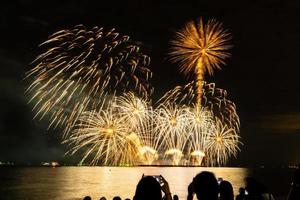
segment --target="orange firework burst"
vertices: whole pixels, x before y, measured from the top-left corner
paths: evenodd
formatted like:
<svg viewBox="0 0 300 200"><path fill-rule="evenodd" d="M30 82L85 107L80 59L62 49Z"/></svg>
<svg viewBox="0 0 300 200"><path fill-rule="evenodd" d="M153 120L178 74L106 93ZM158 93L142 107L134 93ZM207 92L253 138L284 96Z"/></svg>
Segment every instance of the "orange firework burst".
<svg viewBox="0 0 300 200"><path fill-rule="evenodd" d="M223 28L222 24L218 22L214 19L210 19L205 25L202 18L200 18L196 21L191 21L186 24L181 30L177 31L174 39L170 41L171 47L170 56L170 60L174 62L178 62L180 64L181 70L184 74L188 74L194 72L196 76L197 96L196 102L198 106L201 104L203 81L204 77L204 73L207 71L212 76L215 68L220 69L222 64L225 64L225 59L231 55L228 51L231 47L229 43L231 38L230 34Z"/></svg>

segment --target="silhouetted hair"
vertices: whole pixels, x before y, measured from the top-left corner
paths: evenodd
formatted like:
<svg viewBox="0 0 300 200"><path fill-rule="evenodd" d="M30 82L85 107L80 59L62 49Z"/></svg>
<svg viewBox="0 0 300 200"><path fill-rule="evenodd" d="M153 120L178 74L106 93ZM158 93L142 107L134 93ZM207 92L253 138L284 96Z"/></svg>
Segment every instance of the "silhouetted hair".
<svg viewBox="0 0 300 200"><path fill-rule="evenodd" d="M218 198L218 184L214 174L210 172L205 171L200 173L193 179L194 191L195 192L198 199L201 200L217 200Z"/></svg>
<svg viewBox="0 0 300 200"><path fill-rule="evenodd" d="M250 193L255 193L259 192L260 188L259 190L259 184L257 180L255 178L251 177L246 177L245 179L246 185L245 189Z"/></svg>
<svg viewBox="0 0 300 200"><path fill-rule="evenodd" d="M92 200L90 196L86 196L86 198L85 196L83 200Z"/></svg>
<svg viewBox="0 0 300 200"><path fill-rule="evenodd" d="M239 189L239 193L236 197L236 200L245 200L246 199L245 188L241 187Z"/></svg>
<svg viewBox="0 0 300 200"><path fill-rule="evenodd" d="M234 200L234 195L233 188L230 182L226 181L222 181L220 184L219 189L220 196L220 200Z"/></svg>
<svg viewBox="0 0 300 200"><path fill-rule="evenodd" d="M239 189L239 193L241 194L245 194L245 188L241 187Z"/></svg>
<svg viewBox="0 0 300 200"><path fill-rule="evenodd" d="M256 178L251 177L247 177L245 180L246 182L246 186L245 188L248 192L248 199L252 199L259 200L263 199L263 193L267 193L268 191L267 187L255 179Z"/></svg>
<svg viewBox="0 0 300 200"><path fill-rule="evenodd" d="M133 200L162 200L161 186L160 185L154 177L150 176L144 176L139 182L136 188L135 196L134 196Z"/></svg>
<svg viewBox="0 0 300 200"><path fill-rule="evenodd" d="M117 196L112 199L114 200L120 200L122 199L118 196Z"/></svg>

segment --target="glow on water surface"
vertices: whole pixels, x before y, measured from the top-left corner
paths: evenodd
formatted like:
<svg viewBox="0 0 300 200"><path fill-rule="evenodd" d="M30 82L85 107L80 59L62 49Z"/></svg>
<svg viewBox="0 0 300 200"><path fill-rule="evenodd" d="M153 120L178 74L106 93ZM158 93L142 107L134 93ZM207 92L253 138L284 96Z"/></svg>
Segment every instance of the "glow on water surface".
<svg viewBox="0 0 300 200"><path fill-rule="evenodd" d="M143 174L148 175L162 175L169 183L172 194L177 194L180 199L186 199L188 185L196 174L202 171L210 171L216 174L216 178L220 177L231 182L233 186L236 195L239 187L244 186L244 179L248 173L246 168L214 168L192 167L60 167L58 168L25 168L19 171L17 175L14 173L15 183L11 182L5 185L6 189L2 193L8 197L12 197L15 199L23 198L28 199L58 199L62 200L66 199L83 199L83 197L89 195L94 199L98 199L103 196L110 200L115 196L119 196L122 198L132 198L135 192L136 186ZM8 191L14 191L13 194Z"/></svg>

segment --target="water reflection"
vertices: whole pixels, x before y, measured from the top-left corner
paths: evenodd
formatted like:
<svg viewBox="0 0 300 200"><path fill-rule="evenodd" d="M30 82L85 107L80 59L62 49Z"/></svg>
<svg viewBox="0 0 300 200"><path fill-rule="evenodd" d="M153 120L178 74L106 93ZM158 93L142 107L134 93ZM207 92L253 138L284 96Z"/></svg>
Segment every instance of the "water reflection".
<svg viewBox="0 0 300 200"><path fill-rule="evenodd" d="M237 194L238 188L244 185L243 179L248 175L248 170L241 168L207 168L193 167L191 168L181 167L110 167L62 167L58 168L26 168L21 170L14 174L14 180L11 180L10 184L6 184L5 191L0 192L9 197L13 197L13 199L52 199L67 200L81 199L88 194L94 199L99 199L102 195L110 199L115 196L121 196L121 198L131 198L134 194L136 186L143 174L148 175L163 175L169 183L171 192L178 195L181 199L186 199L187 191L187 186L196 174L202 171L210 171L214 172L217 178L221 177L231 182L234 188L235 193ZM14 191L14 195L8 191Z"/></svg>

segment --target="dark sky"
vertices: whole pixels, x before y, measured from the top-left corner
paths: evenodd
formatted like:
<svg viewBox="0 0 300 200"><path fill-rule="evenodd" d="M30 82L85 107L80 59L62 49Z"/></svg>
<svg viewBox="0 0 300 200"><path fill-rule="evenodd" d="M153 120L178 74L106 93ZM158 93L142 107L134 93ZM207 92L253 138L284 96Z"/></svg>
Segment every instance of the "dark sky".
<svg viewBox="0 0 300 200"><path fill-rule="evenodd" d="M55 160L71 162L76 161L76 157L63 157L65 147L59 144L59 138L60 130L47 130L47 121L32 121L31 105L27 105L24 90L27 83L23 81L25 71L31 68L30 63L38 54L37 45L46 39L49 34L64 28L70 28L77 24L83 24L90 27L95 26L116 27L120 33L131 35L133 39L143 42L146 52L152 57L153 82L156 98L176 85L188 82L179 74L176 66L169 63L166 58L168 42L174 31L183 25L187 20L194 19L200 16L218 18L232 33L234 46L231 57L222 71L216 72L214 77L207 76L206 80L216 82L217 86L227 90L232 100L236 103L241 122L241 134L243 145L237 159L231 159L229 165L267 165L278 166L284 164L292 164L300 162L300 92L299 76L300 68L299 64L300 54L300 2L286 0L216 1L209 0L185 1L166 0L162 1L143 1L139 0L123 1L90 1L60 0L43 1L22 0L18 1L0 1L0 25L1 29L0 46L0 161L10 160L20 163L28 162L35 163L46 160Z"/></svg>

